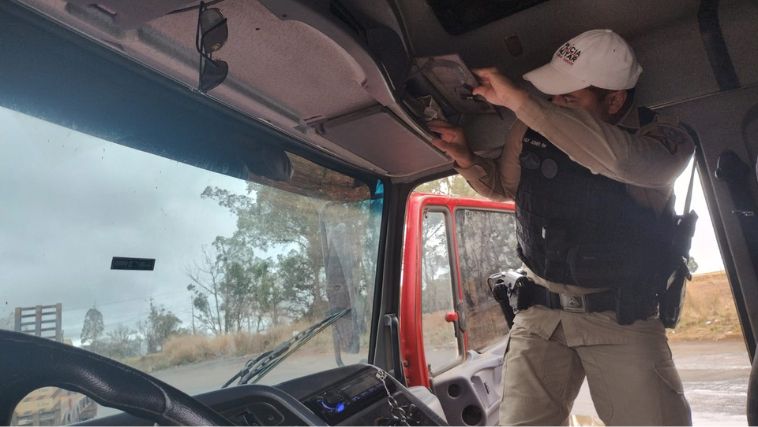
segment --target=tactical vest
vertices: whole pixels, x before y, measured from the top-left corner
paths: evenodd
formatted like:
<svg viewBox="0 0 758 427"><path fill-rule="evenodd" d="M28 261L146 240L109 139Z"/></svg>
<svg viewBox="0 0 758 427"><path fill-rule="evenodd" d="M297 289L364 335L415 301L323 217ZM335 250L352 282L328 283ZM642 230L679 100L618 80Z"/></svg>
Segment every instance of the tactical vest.
<svg viewBox="0 0 758 427"><path fill-rule="evenodd" d="M632 284L658 290L663 286L661 279L667 272L671 244L673 215L666 213L659 215L651 209L640 205L627 192L626 184L593 173L585 167L575 162L536 131L529 129L523 137L523 149L520 157L521 173L516 198L518 253L525 265L542 278L559 283L588 287L618 287Z"/></svg>

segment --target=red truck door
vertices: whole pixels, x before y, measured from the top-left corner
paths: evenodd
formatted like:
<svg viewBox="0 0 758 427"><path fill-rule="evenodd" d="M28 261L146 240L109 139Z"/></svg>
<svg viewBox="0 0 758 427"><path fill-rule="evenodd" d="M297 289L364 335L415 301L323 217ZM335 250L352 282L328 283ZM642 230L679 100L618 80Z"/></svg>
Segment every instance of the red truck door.
<svg viewBox="0 0 758 427"><path fill-rule="evenodd" d="M520 265L515 249L514 204L474 199L449 197L414 193L410 198L407 212L400 320L401 352L405 366L406 380L409 386L423 385L430 388L440 400L450 425L497 425L499 404L502 398L501 374L503 357L506 346L507 325L498 304L492 299L486 279L490 274Z"/></svg>

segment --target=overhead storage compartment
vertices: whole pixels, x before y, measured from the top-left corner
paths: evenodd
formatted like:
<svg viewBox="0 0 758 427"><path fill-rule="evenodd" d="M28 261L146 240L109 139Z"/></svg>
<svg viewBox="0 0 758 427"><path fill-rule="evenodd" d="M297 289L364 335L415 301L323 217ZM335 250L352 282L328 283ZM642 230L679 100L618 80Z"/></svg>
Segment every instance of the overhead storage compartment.
<svg viewBox="0 0 758 427"><path fill-rule="evenodd" d="M377 106L321 123L316 126L317 132L334 143L348 149L358 156L372 160L376 165L388 171L393 175L402 175L421 170L427 170L449 162L447 158L430 146L422 142L421 137L409 128L384 107Z"/></svg>

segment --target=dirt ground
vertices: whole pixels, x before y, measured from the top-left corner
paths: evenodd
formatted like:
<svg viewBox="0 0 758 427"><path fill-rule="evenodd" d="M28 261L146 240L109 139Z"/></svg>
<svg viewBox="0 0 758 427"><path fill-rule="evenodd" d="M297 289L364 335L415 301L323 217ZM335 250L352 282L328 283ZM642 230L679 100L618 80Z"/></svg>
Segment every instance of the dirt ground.
<svg viewBox="0 0 758 427"><path fill-rule="evenodd" d="M679 326L674 330L668 332L669 340L674 341L707 341L742 340L742 334L732 293L725 272L717 272L694 275L692 281L687 284L685 304Z"/></svg>

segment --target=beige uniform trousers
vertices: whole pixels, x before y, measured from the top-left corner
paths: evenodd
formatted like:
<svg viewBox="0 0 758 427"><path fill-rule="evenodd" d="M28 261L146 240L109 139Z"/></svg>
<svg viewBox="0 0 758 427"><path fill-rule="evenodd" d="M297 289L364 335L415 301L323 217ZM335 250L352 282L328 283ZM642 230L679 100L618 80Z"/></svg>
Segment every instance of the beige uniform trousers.
<svg viewBox="0 0 758 427"><path fill-rule="evenodd" d="M663 327L658 319L641 320L626 326L617 325L614 312L594 313L573 313L535 306L518 314L515 319L504 364L504 396L500 411L500 425L567 425L573 403L586 376L596 411L606 425L691 425L690 409L683 392L682 384L674 365Z"/></svg>

